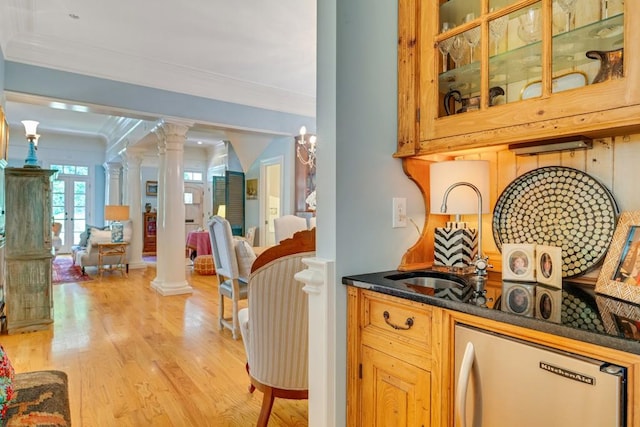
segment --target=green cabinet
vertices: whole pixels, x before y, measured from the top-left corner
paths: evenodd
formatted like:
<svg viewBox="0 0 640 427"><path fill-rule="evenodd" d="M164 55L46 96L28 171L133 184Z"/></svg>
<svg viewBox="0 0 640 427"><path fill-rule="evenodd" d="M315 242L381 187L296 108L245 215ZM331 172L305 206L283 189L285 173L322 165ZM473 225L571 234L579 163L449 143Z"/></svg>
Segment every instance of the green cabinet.
<svg viewBox="0 0 640 427"><path fill-rule="evenodd" d="M5 310L7 333L15 333L46 329L53 322L52 311L52 229L50 179L55 171L36 168L5 168L6 233L5 254L6 280L5 285Z"/></svg>

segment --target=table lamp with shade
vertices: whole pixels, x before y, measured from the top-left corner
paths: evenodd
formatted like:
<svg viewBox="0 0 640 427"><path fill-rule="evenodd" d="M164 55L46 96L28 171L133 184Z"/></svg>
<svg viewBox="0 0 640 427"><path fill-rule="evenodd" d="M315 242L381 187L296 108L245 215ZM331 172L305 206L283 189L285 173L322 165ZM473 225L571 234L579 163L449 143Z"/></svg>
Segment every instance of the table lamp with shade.
<svg viewBox="0 0 640 427"><path fill-rule="evenodd" d="M37 157L36 153L38 142L40 135L37 134L37 127L39 123L38 121L28 120L24 120L20 123L24 124L27 140L29 144L28 154L23 167L28 168L40 168Z"/></svg>
<svg viewBox="0 0 640 427"><path fill-rule="evenodd" d="M218 209L216 214L221 217L226 218L226 205L223 204L218 206Z"/></svg>
<svg viewBox="0 0 640 427"><path fill-rule="evenodd" d="M439 227L435 228L434 257L434 266L446 266L453 270L466 268L474 264L474 259L481 256L482 213L489 213L489 162L481 160L456 160L433 163L430 167L430 214L440 214L455 215L455 221L448 221L445 227ZM478 214L478 223L476 229L470 228L467 223L460 220L460 215Z"/></svg>
<svg viewBox="0 0 640 427"><path fill-rule="evenodd" d="M121 221L129 220L129 206L119 205L105 205L105 220L111 221L111 239L112 243L118 243L124 241L124 227Z"/></svg>

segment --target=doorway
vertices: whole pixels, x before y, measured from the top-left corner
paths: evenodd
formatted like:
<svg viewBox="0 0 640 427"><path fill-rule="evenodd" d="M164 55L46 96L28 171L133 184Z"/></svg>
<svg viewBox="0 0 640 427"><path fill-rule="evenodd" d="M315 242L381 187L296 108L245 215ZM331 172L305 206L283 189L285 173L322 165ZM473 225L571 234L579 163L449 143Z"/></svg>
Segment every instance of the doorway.
<svg viewBox="0 0 640 427"><path fill-rule="evenodd" d="M260 229L259 235L260 239L259 246L268 246L275 245L274 219L280 217L283 209L283 164L284 160L282 156L272 158L261 161L260 174L260 178L261 188L259 194L263 196L259 197L260 209L259 223L263 225Z"/></svg>
<svg viewBox="0 0 640 427"><path fill-rule="evenodd" d="M189 232L204 228L203 219L203 207L204 184L200 183L184 183L185 222L185 239Z"/></svg>
<svg viewBox="0 0 640 427"><path fill-rule="evenodd" d="M85 166L69 165L51 165L51 169L60 171L52 182L52 208L53 222L58 222L62 224L59 236L63 244L58 253L70 253L72 245L80 241L80 234L85 231L89 218L88 200L89 176L89 168Z"/></svg>

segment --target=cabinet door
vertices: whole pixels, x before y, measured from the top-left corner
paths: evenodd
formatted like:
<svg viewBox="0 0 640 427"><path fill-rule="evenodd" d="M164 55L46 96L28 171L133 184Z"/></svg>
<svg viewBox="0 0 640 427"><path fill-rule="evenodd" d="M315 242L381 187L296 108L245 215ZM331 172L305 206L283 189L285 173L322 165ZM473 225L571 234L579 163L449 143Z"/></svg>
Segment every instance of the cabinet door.
<svg viewBox="0 0 640 427"><path fill-rule="evenodd" d="M640 72L640 60L635 53L640 42L640 28L631 21L639 9L637 2L582 0L573 3L548 0L431 0L415 6L411 0L399 0L399 11L413 8L414 16L419 16L418 26L407 13L400 15L399 38L401 42L418 28L416 42L418 63L414 73L411 66L417 54L400 42L398 55L399 77L399 136L397 157L411 155L406 136L418 116L416 154L425 154L511 143L584 135L596 137L604 132L613 135L640 129L640 89L635 78ZM417 109L409 110L411 97L417 91Z"/></svg>
<svg viewBox="0 0 640 427"><path fill-rule="evenodd" d="M362 385L361 418L363 426L430 426L431 378L430 373L413 365L380 352L367 346L362 346Z"/></svg>

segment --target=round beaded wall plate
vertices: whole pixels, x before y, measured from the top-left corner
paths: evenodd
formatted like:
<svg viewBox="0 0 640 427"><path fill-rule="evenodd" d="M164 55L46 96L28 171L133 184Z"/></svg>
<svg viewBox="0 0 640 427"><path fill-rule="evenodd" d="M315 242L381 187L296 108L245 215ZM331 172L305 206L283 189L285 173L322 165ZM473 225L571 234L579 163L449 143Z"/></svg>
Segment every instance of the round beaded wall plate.
<svg viewBox="0 0 640 427"><path fill-rule="evenodd" d="M562 278L569 278L581 275L591 270L604 259L614 234L618 211L616 203L610 191L594 178L582 171L568 167L550 166L533 170L517 178L507 186L499 198L494 209L492 225L494 239L499 251L504 243L537 244L561 247L563 259Z"/></svg>

